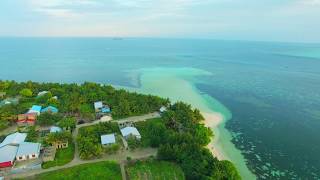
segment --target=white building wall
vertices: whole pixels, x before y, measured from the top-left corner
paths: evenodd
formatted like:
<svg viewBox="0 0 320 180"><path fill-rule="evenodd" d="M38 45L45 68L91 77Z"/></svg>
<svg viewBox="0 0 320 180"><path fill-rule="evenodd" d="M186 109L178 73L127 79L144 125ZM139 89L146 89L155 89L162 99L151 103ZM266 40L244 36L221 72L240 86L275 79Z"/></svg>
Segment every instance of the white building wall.
<svg viewBox="0 0 320 180"><path fill-rule="evenodd" d="M33 154L28 154L30 155L16 156L16 160L18 161L22 161L30 159L37 159L39 156L39 154L34 154L35 156L34 157L32 156ZM19 158L22 157L22 159Z"/></svg>
<svg viewBox="0 0 320 180"><path fill-rule="evenodd" d="M18 161L22 161L27 159L28 158L24 155L22 156L16 156L16 160Z"/></svg>
<svg viewBox="0 0 320 180"><path fill-rule="evenodd" d="M33 154L29 154L28 157L28 159L35 159L39 157L39 154L34 154L35 156L34 157L32 156Z"/></svg>

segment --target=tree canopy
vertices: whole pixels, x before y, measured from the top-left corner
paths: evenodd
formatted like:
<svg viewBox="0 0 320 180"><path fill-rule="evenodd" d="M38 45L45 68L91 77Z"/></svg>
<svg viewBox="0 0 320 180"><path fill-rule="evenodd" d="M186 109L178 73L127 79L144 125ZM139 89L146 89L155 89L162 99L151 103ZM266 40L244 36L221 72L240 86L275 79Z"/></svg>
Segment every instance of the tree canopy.
<svg viewBox="0 0 320 180"><path fill-rule="evenodd" d="M28 81L29 82L1 81L0 79L0 91L6 92L6 97L17 97L17 95L21 95L23 97L17 105L25 111L30 108L31 105L36 104L45 107L51 105L55 106L60 110L58 112L72 115L79 116L85 119L92 119L95 117L95 113L93 105L95 101L101 101L105 104L111 107L112 115L114 119L137 115L145 114L159 110L161 106L169 104L169 100L161 98L156 96L134 93L121 89L116 89L111 86L88 82L81 84L70 84L48 83L40 83ZM48 91L48 93L38 97L36 95L42 91Z"/></svg>
<svg viewBox="0 0 320 180"><path fill-rule="evenodd" d="M162 121L152 121L146 122L144 126L138 125L142 130L143 135L148 138L148 143L153 147L159 147L158 152L158 158L169 161L173 161L179 164L185 173L187 179L195 179L199 180L206 179L241 179L233 164L228 161L220 161L214 157L209 150L205 147L210 141L210 139L213 135L212 131L201 123L204 119L199 110L195 109L192 109L190 105L180 102L174 104L163 114Z"/></svg>
<svg viewBox="0 0 320 180"><path fill-rule="evenodd" d="M22 96L25 97L31 97L33 93L30 89L26 88L25 88L23 89L18 93Z"/></svg>

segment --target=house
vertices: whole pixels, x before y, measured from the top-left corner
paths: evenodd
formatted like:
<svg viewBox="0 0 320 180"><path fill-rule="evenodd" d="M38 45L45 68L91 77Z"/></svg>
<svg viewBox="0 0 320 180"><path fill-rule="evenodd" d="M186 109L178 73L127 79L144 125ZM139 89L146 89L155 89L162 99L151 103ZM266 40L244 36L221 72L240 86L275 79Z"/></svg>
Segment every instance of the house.
<svg viewBox="0 0 320 180"><path fill-rule="evenodd" d="M102 101L98 101L100 102L95 102L94 105L94 107L96 111L101 109L103 106L103 105Z"/></svg>
<svg viewBox="0 0 320 180"><path fill-rule="evenodd" d="M21 161L31 159L35 159L39 157L40 153L40 149L41 145L40 143L22 142L19 146L16 155L16 159L17 161Z"/></svg>
<svg viewBox="0 0 320 180"><path fill-rule="evenodd" d="M17 132L7 136L4 140L0 145L0 168L10 167L13 166L15 160L22 161L20 160L34 159L39 157L41 144L37 143L24 142L27 136L27 134L25 133L21 133Z"/></svg>
<svg viewBox="0 0 320 180"><path fill-rule="evenodd" d="M37 113L35 114L40 115L42 107L37 105L33 105L29 111L26 113Z"/></svg>
<svg viewBox="0 0 320 180"><path fill-rule="evenodd" d="M56 107L52 106L49 106L41 110L41 113L47 112L50 113L54 113L52 114L57 113L58 113L58 109Z"/></svg>
<svg viewBox="0 0 320 180"><path fill-rule="evenodd" d="M116 142L115 137L115 135L113 134L108 134L106 135L102 135L101 138L101 144L104 145L110 145L115 143Z"/></svg>
<svg viewBox="0 0 320 180"><path fill-rule="evenodd" d="M123 128L120 130L122 135L125 139L128 139L129 137L133 137L137 139L141 139L141 136L138 130L134 127L126 127L124 128Z"/></svg>
<svg viewBox="0 0 320 180"><path fill-rule="evenodd" d="M39 92L37 96L39 97L44 95L48 93L50 91L42 91L40 92Z"/></svg>
<svg viewBox="0 0 320 180"><path fill-rule="evenodd" d="M57 141L53 143L53 146L57 149L67 148L68 146L68 141L67 140L65 141Z"/></svg>
<svg viewBox="0 0 320 180"><path fill-rule="evenodd" d="M56 126L52 126L50 129L50 133L58 133L62 131L62 129L60 127Z"/></svg>
<svg viewBox="0 0 320 180"><path fill-rule="evenodd" d="M18 146L8 145L4 145L6 146L0 147L0 168L4 168L13 166L17 150L18 150Z"/></svg>
<svg viewBox="0 0 320 180"><path fill-rule="evenodd" d="M163 113L168 109L164 106L162 106L159 110L160 113Z"/></svg>
<svg viewBox="0 0 320 180"><path fill-rule="evenodd" d="M20 143L24 142L27 136L27 134L25 133L21 133L18 132L11 134L6 137L0 145L0 147L2 147L8 145L18 146Z"/></svg>
<svg viewBox="0 0 320 180"><path fill-rule="evenodd" d="M22 114L18 115L18 117L17 122L18 126L33 126L35 123L37 115L36 113L29 113L25 114Z"/></svg>
<svg viewBox="0 0 320 180"><path fill-rule="evenodd" d="M103 101L99 101L94 103L95 112L98 113L110 113L111 111L110 107L107 105L105 105L101 102Z"/></svg>

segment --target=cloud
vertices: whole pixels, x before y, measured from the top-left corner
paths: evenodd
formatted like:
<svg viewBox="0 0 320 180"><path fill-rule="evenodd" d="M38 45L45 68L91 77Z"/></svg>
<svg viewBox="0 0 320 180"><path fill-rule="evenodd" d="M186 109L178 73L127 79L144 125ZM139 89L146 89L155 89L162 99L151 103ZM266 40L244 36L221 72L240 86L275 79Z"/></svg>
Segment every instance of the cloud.
<svg viewBox="0 0 320 180"><path fill-rule="evenodd" d="M320 6L320 0L301 0L297 2L300 3L304 5L316 6Z"/></svg>
<svg viewBox="0 0 320 180"><path fill-rule="evenodd" d="M89 0L40 0L32 0L30 1L34 11L41 12L49 16L57 17L70 18L86 15L88 16L97 14L102 15L109 15L112 13L117 13L124 12L129 14L133 12L137 12L137 14L144 14L144 16L163 17L164 14L168 14L173 15L174 13L178 14L185 10L199 5L208 4L217 1L215 0L200 0L202 1L194 0L156 0L158 1L150 0Z"/></svg>
<svg viewBox="0 0 320 180"><path fill-rule="evenodd" d="M203 37L245 39L269 39L270 37L276 39L285 39L296 38L297 34L301 34L301 39L308 35L308 39L314 38L320 40L319 32L320 30L320 24L316 23L320 17L320 0L264 0L260 1L252 0L240 0L236 1L232 0L5 0L0 2L0 34L22 34L64 36L72 35L77 36L118 36L156 36Z"/></svg>
<svg viewBox="0 0 320 180"><path fill-rule="evenodd" d="M85 7L95 6L99 4L99 3L95 1L85 0L35 0L31 0L30 3L33 11L43 13L49 16L60 18L72 18L79 17L83 14L76 10L80 7L86 8Z"/></svg>

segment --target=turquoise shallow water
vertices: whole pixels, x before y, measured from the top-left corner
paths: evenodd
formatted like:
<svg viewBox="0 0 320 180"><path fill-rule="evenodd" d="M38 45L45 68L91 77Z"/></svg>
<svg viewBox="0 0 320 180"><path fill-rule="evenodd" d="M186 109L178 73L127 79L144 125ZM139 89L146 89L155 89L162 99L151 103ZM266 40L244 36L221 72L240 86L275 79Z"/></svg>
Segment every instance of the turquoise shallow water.
<svg viewBox="0 0 320 180"><path fill-rule="evenodd" d="M211 76L212 73L198 69L192 68L147 68L134 71L139 75L137 78L140 84L139 88L129 88L129 90L147 94L149 93L163 97L168 97L174 102L181 101L189 103L203 112L209 113L216 112L220 113L223 117L223 122L217 127L213 129L216 137L217 137L214 144L214 148L220 151L226 159L231 160L235 164L243 179L256 179L253 173L247 168L244 157L231 141L232 137L230 133L224 128L225 124L231 117L231 113L223 104L206 94L200 93L198 89L195 86L196 78L202 76Z"/></svg>
<svg viewBox="0 0 320 180"><path fill-rule="evenodd" d="M306 179L317 179L320 175L320 130L320 59L318 55L320 51L320 44L301 44L200 40L164 39L133 39L115 40L103 38L0 38L0 79L64 82L76 82L91 81L143 89L166 96L189 101L200 108L215 109L218 101L230 112L230 119L226 122L225 126L232 142L242 155L242 161L247 161L247 167L260 179L291 179L295 178ZM162 88L153 88L170 84L182 77L184 83L177 87L175 92L166 91ZM178 74L179 78L175 79L166 75ZM185 87L191 87L192 91L186 91ZM195 96L189 97L190 92L196 93ZM149 77L144 81L143 73ZM157 79L165 80L158 84ZM164 75L159 78L158 73Z"/></svg>

